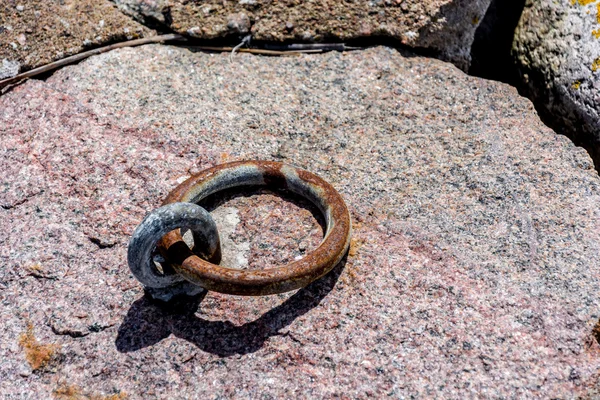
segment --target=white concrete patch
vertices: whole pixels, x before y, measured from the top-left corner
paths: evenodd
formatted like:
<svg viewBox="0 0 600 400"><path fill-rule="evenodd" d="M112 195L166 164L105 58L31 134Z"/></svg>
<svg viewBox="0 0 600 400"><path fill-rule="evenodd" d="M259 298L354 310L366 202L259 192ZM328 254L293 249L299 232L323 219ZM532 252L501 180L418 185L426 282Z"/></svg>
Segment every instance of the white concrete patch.
<svg viewBox="0 0 600 400"><path fill-rule="evenodd" d="M239 213L237 209L233 207L221 207L211 212L218 228L221 241L222 255L222 260L220 265L231 268L244 269L248 267L248 257L250 249L250 243L246 241L240 243L234 240L237 226L240 222Z"/></svg>

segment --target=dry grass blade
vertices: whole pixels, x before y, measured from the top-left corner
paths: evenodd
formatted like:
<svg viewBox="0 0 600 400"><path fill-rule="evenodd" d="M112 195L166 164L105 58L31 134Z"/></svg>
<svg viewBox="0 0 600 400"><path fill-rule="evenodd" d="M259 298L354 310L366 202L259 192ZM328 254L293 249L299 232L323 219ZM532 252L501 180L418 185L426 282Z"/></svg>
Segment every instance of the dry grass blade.
<svg viewBox="0 0 600 400"><path fill-rule="evenodd" d="M235 52L245 53L265 55L276 56L296 56L305 53L321 53L323 50L297 50L289 51L269 50L265 49L245 48L238 48ZM201 46L185 46L188 48L195 50L215 52L231 52L235 49L232 47L223 47Z"/></svg>
<svg viewBox="0 0 600 400"><path fill-rule="evenodd" d="M128 41L116 43L77 54L65 58L42 66L6 79L0 81L0 88L56 69L67 65L75 63L91 56L107 52L118 48L131 47L155 43L161 43L166 41L179 40L187 40L183 36L176 34L165 34L167 35L162 35Z"/></svg>

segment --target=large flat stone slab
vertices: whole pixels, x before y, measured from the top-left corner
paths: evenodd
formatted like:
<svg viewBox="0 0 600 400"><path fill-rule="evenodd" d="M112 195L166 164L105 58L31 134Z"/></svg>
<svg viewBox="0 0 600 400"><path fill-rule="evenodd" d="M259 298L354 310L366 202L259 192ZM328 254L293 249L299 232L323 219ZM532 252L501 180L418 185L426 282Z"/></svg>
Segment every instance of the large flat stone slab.
<svg viewBox="0 0 600 400"><path fill-rule="evenodd" d="M11 0L0 3L0 79L13 76L20 72L108 43L137 38L152 34L152 31L120 12L114 4L107 0L39 0L15 1Z"/></svg>
<svg viewBox="0 0 600 400"><path fill-rule="evenodd" d="M0 392L10 396L27 393L32 399L71 393L115 395L125 393L131 398L262 397L534 397L574 397L588 394L597 382L600 359L594 329L600 317L600 279L599 178L586 152L542 125L529 102L506 85L467 76L451 65L382 48L358 52L279 58L209 55L172 47L156 45L110 52L57 72L45 82L30 80L0 98L0 169L4 172L0 183L0 312L3 323L0 345ZM199 304L188 303L174 313L148 301L126 266L126 245L135 226L177 183L193 172L221 162L248 158L280 160L311 170L331 182L346 200L354 219L355 238L346 262L330 276L296 293L254 299L209 293ZM263 268L302 256L316 245L321 230L307 207L269 194L256 193L230 199L215 209L229 263L248 268Z"/></svg>
<svg viewBox="0 0 600 400"><path fill-rule="evenodd" d="M471 58L470 54L475 32L489 5L491 0L413 0L303 1L293 0L279 1L257 0L224 1L216 0L197 2L180 0L115 0L123 11L148 24L154 23L197 38L210 39L233 35L251 34L253 39L280 42L286 41L317 42L331 40L345 40L371 38L377 40L393 38L408 46L427 48L443 59L451 61L465 70L469 67Z"/></svg>

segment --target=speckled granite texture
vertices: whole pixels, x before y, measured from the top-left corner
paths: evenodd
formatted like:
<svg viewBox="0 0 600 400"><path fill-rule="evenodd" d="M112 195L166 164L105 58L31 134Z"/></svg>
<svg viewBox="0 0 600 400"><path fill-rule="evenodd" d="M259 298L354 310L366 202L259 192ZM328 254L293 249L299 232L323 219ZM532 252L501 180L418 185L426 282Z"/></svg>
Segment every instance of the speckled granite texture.
<svg viewBox="0 0 600 400"><path fill-rule="evenodd" d="M600 80L600 2L596 0L528 0L516 31L513 46L513 54L523 80L524 92L531 98L538 103L546 118L560 130L588 149L600 169Z"/></svg>
<svg viewBox="0 0 600 400"><path fill-rule="evenodd" d="M20 71L27 70L103 44L151 35L153 31L141 25L132 19L124 15L109 0L2 0L0 4L0 79L16 75Z"/></svg>
<svg viewBox="0 0 600 400"><path fill-rule="evenodd" d="M146 24L157 24L182 34L205 39L227 36L251 34L254 40L281 41L321 41L380 37L397 39L407 46L428 48L443 59L451 61L466 71L471 61L470 52L476 29L490 4L490 0L361 0L354 1L324 0L286 0L282 1L256 0L225 1L217 0L203 1L173 0L114 0L121 10Z"/></svg>
<svg viewBox="0 0 600 400"><path fill-rule="evenodd" d="M600 317L600 269L599 178L586 152L542 125L529 102L508 86L467 76L451 65L378 47L367 51L284 58L264 58L252 56L207 55L173 47L155 45L111 52L59 71L44 82L30 80L0 97L0 231L0 319L0 393L36 399L73 393L137 398L363 398L372 397L471 398L567 398L591 394L599 379L600 353L594 329ZM311 170L331 182L346 199L354 219L355 237L348 257L333 274L293 294L248 298L214 294L167 310L149 302L126 266L126 245L135 225L179 182L193 172L224 161L250 158L280 160ZM298 257L315 246L322 229L306 207L265 193L249 193L215 204L226 255L236 265L260 268Z"/></svg>

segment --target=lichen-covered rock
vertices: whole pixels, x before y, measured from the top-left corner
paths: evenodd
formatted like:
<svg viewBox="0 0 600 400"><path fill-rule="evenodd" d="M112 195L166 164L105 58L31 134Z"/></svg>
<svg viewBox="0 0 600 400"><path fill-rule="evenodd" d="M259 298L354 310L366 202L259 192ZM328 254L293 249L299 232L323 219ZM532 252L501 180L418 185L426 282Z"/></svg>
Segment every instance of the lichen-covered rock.
<svg viewBox="0 0 600 400"><path fill-rule="evenodd" d="M2 60L2 65L0 65L0 79L8 78L14 76L18 74L20 68L20 64L18 62L5 59Z"/></svg>
<svg viewBox="0 0 600 400"><path fill-rule="evenodd" d="M522 77L525 93L534 100L542 114L557 130L570 136L577 144L585 146L594 158L596 165L600 166L600 2L596 0L528 0L517 28L513 45L513 54Z"/></svg>
<svg viewBox="0 0 600 400"><path fill-rule="evenodd" d="M383 398L570 398L585 394L597 382L600 363L597 327L600 310L600 180L586 152L540 123L530 102L506 85L467 76L449 64L380 47L358 52L278 58L202 54L179 48L155 45L112 51L58 71L45 81L28 80L0 98L0 332L0 393L7 397L46 398L66 393L94 396L127 394L128 398ZM194 172L227 160L270 159L297 165L325 177L342 194L353 216L354 238L348 257L333 274L295 293L254 298L212 294L169 309L149 301L127 267L127 244L136 225L180 182ZM225 265L257 269L290 262L315 248L323 234L308 205L268 193L228 193L209 206L221 234Z"/></svg>
<svg viewBox="0 0 600 400"><path fill-rule="evenodd" d="M120 12L114 4L107 0L64 0L60 1L28 0L20 2L11 0L0 2L0 61L0 79L14 76L20 71L28 70L50 62L103 44L142 37L153 32Z"/></svg>
<svg viewBox="0 0 600 400"><path fill-rule="evenodd" d="M255 0L224 1L214 0L200 2L180 0L167 1L161 0L114 0L124 11L148 23L154 22L168 27L182 34L205 39L251 33L254 39L272 41L309 41L344 40L374 37L386 37L400 40L404 45L427 48L464 69L468 68L470 61L470 50L475 31L491 0L360 0L356 1L320 0L287 0L283 1ZM247 22L241 24L235 22L240 20Z"/></svg>
<svg viewBox="0 0 600 400"><path fill-rule="evenodd" d="M117 4L119 9L128 15L147 25L152 25L167 26L170 22L170 17L168 3L166 0L114 0L114 3Z"/></svg>

